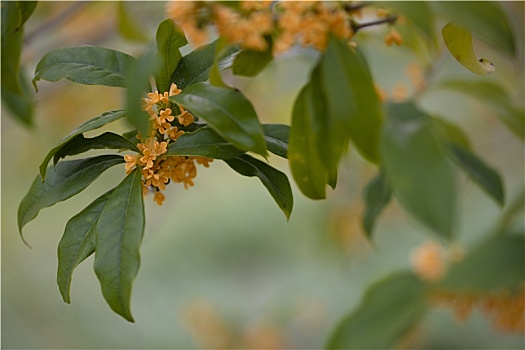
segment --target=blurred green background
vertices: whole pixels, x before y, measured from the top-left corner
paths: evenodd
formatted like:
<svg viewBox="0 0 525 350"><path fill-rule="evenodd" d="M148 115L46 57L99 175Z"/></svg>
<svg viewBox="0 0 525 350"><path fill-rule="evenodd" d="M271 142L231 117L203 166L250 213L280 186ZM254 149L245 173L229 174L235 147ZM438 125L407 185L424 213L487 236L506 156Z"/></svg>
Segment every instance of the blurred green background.
<svg viewBox="0 0 525 350"><path fill-rule="evenodd" d="M141 267L134 286L132 306L136 323L130 324L111 311L103 299L92 266L92 257L78 267L72 280L71 305L63 303L56 284L56 248L68 219L105 191L119 182L124 176L123 166L109 170L80 195L45 210L23 230L33 249L24 246L16 227L16 209L37 173L40 162L51 147L79 124L107 110L122 108L123 91L117 88L84 86L62 81L55 83L40 82L33 129L24 128L2 107L2 226L2 349L49 349L262 348L320 349L338 320L356 306L368 285L392 272L410 268L410 251L433 235L409 217L394 201L381 216L372 245L364 238L360 225L363 188L376 170L351 150L340 168L338 188L324 201L309 201L294 186L295 208L288 223L260 182L235 174L224 162L214 161L209 169L199 167L194 189L186 190L181 186L168 186L165 205L158 207L150 197L145 198L147 223L141 254ZM117 26L117 2L41 2L26 26L27 43L21 58L29 78L38 60L48 51L56 48L89 44L120 50L136 56L144 52L150 43L138 43L124 39ZM432 89L419 102L428 111L460 124L471 138L475 152L502 174L509 200L523 187L524 146L484 105L455 92ZM283 55L254 80L229 77L252 101L262 121L289 123L292 103L316 57L307 50ZM457 325L449 309L433 308L408 342L411 348L524 348L524 336L493 332L490 322L475 312L465 324ZM417 57L408 48L386 47L382 40L386 28L371 29L357 40L364 50L377 83L390 94L397 84L410 82L403 69ZM461 194L460 201L461 221L458 226L458 239L467 249L481 240L495 225L501 209L465 177L460 177ZM496 63L497 73L488 78L501 83L511 91L511 97L523 105L524 83L514 64L481 45L477 48ZM164 19L164 2L130 2L125 5L144 35L153 40L157 24ZM448 55L443 55L435 81L449 77L475 79ZM523 43L523 3L507 3L505 9L513 14L519 43ZM271 157L272 164L289 174L287 162ZM127 131L128 125L113 123L102 130Z"/></svg>

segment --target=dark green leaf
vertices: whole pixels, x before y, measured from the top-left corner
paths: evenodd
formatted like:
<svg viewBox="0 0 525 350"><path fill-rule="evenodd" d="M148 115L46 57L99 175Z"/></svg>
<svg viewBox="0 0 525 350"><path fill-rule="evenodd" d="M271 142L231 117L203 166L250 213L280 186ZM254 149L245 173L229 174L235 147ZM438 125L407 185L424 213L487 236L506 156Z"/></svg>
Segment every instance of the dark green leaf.
<svg viewBox="0 0 525 350"><path fill-rule="evenodd" d="M1 82L2 90L21 96L22 92L19 82L19 70L20 58L23 44L24 34L23 28L18 28L21 19L19 13L16 1L4 1L1 7L1 67Z"/></svg>
<svg viewBox="0 0 525 350"><path fill-rule="evenodd" d="M233 146L230 142L224 140L219 134L209 127L203 127L193 132L187 132L182 135L174 142L168 146L167 156L175 155L186 156L199 156L218 159L227 159L236 157L244 153L244 151L242 151Z"/></svg>
<svg viewBox="0 0 525 350"><path fill-rule="evenodd" d="M331 336L325 348L329 349L396 349L405 336L418 324L426 309L426 292L425 285L415 276L409 273L405 273L392 276L370 287L365 294L363 299L358 308L340 322Z"/></svg>
<svg viewBox="0 0 525 350"><path fill-rule="evenodd" d="M225 37L221 37L217 40L217 44L215 46L215 51L214 62L209 71L209 83L214 86L226 88L231 88L224 81L220 73L221 69L219 68L219 64L220 60L227 56L228 52L232 46Z"/></svg>
<svg viewBox="0 0 525 350"><path fill-rule="evenodd" d="M264 52L245 49L238 54L235 58L233 65L233 74L242 76L253 77L260 73L272 60L273 58L272 52L270 50L262 51Z"/></svg>
<svg viewBox="0 0 525 350"><path fill-rule="evenodd" d="M131 17L126 8L127 4L123 1L119 1L117 4L117 13L118 29L120 34L125 38L129 40L140 42L148 42L148 37L144 33L142 29L137 25L135 20Z"/></svg>
<svg viewBox="0 0 525 350"><path fill-rule="evenodd" d="M112 192L111 190L98 198L87 207L68 221L63 236L58 245L58 260L57 283L64 301L70 304L70 288L73 271L78 265L88 257L95 252L96 242L95 230L94 229L98 219Z"/></svg>
<svg viewBox="0 0 525 350"><path fill-rule="evenodd" d="M86 138L81 134L74 137L64 144L54 155L54 164L56 165L60 159L69 156L83 153L93 149L126 149L133 150L137 152L140 152L136 145L132 143L128 140L121 136L110 132L107 132L93 138Z"/></svg>
<svg viewBox="0 0 525 350"><path fill-rule="evenodd" d="M182 91L179 95L173 96L169 99L190 110L194 115L207 121L214 130L226 140L230 142L236 147L244 151L251 151L266 156L266 143L264 137L263 130L255 111L252 105L241 92L227 88L215 86L205 83L196 83Z"/></svg>
<svg viewBox="0 0 525 350"><path fill-rule="evenodd" d="M130 307L131 290L133 281L137 274L140 263L139 249L143 235L145 222L144 207L141 180L142 174L140 169L136 169L125 178L113 191L99 217L96 226L96 247L94 269L101 285L103 295L109 306L117 313L129 321L133 322Z"/></svg>
<svg viewBox="0 0 525 350"><path fill-rule="evenodd" d="M502 10L501 5L490 1L439 1L429 3L439 14L451 21L460 24L474 32L474 35L491 45L509 55L514 55L516 50L513 33L504 11Z"/></svg>
<svg viewBox="0 0 525 350"><path fill-rule="evenodd" d="M18 11L18 22L17 29L15 30L19 30L25 23L30 17L34 11L36 7L38 2L36 1L15 1Z"/></svg>
<svg viewBox="0 0 525 350"><path fill-rule="evenodd" d="M389 104L387 110L388 118L383 131L381 147L383 163L394 194L411 214L438 234L448 238L452 236L456 212L456 192L455 175L451 165L433 132L431 117L420 110L411 102L396 104Z"/></svg>
<svg viewBox="0 0 525 350"><path fill-rule="evenodd" d="M75 137L85 132L97 129L111 122L118 120L124 116L125 112L121 110L114 110L103 113L94 118L87 121L74 130L66 136L52 149L49 152L40 166L40 172L42 179L46 179L46 172L48 163L55 154L58 151L68 142Z"/></svg>
<svg viewBox="0 0 525 350"><path fill-rule="evenodd" d="M468 137L460 127L453 123L442 118L432 117L432 126L436 133L436 134L443 144L455 144L460 146L466 150L471 150L471 146L470 141Z"/></svg>
<svg viewBox="0 0 525 350"><path fill-rule="evenodd" d="M169 91L171 83L171 76L177 67L182 56L178 49L188 44L188 42L181 28L171 19L167 19L160 23L156 34L157 52L160 68L155 77L155 81L159 92L161 93Z"/></svg>
<svg viewBox="0 0 525 350"><path fill-rule="evenodd" d="M504 205L504 195L503 184L501 178L497 172L486 164L474 154L457 145L451 144L447 147L452 158L469 176L473 180L484 190L497 201L500 205Z"/></svg>
<svg viewBox="0 0 525 350"><path fill-rule="evenodd" d="M365 189L364 194L366 209L363 218L363 226L368 237L371 237L376 220L384 208L389 202L391 198L391 189L383 172L379 172L377 176L372 179Z"/></svg>
<svg viewBox="0 0 525 350"><path fill-rule="evenodd" d="M115 155L104 155L85 159L60 162L55 168L51 167L48 170L48 175L43 183L39 174L35 179L31 187L26 195L22 200L18 209L18 225L20 233L23 227L37 216L40 210L65 200L77 194L83 190L109 168L124 161L123 157Z"/></svg>
<svg viewBox="0 0 525 350"><path fill-rule="evenodd" d="M255 176L258 177L269 192L288 219L290 217L293 206L293 197L289 181L286 175L265 163L247 155L242 155L235 158L225 160L226 163L234 170L240 174L246 176L251 177Z"/></svg>
<svg viewBox="0 0 525 350"><path fill-rule="evenodd" d="M492 237L484 242L467 255L465 259L452 266L446 278L438 286L446 290L469 293L484 293L496 291L503 289L516 287L523 284L525 273L525 266L524 262L525 256L525 238L521 235L505 235Z"/></svg>
<svg viewBox="0 0 525 350"><path fill-rule="evenodd" d="M434 17L433 12L428 3L420 1L380 1L379 5L389 7L399 12L408 18L408 20L412 22L430 39L434 39Z"/></svg>
<svg viewBox="0 0 525 350"><path fill-rule="evenodd" d="M77 47L57 49L49 52L40 60L36 67L33 82L36 88L36 82L42 79L53 82L57 81L61 79L66 79L76 83L90 85L101 85L119 87L126 87L126 74L132 64L136 61L133 57L121 52L105 48L90 46L81 46Z"/></svg>
<svg viewBox="0 0 525 350"><path fill-rule="evenodd" d="M288 142L290 131L290 126L283 124L263 124L264 137L266 141L268 149L270 152L287 159Z"/></svg>

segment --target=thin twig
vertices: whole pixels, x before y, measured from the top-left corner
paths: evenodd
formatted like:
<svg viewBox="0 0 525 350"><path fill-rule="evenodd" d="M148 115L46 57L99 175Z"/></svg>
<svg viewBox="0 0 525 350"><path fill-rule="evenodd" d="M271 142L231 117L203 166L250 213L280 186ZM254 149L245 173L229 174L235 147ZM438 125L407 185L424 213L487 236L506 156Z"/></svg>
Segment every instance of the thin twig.
<svg viewBox="0 0 525 350"><path fill-rule="evenodd" d="M398 18L398 16L392 15L382 19L364 23L352 23L352 28L355 34L358 30L359 30L363 28L376 25L387 24L394 25Z"/></svg>

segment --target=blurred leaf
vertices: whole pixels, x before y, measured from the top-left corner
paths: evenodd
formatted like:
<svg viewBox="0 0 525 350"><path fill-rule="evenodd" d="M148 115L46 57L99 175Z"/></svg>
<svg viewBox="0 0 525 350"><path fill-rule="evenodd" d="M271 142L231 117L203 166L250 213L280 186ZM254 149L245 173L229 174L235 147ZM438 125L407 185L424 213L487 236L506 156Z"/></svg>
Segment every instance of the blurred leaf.
<svg viewBox="0 0 525 350"><path fill-rule="evenodd" d="M483 58L479 59L475 55L472 43L472 37L470 31L451 22L443 27L442 32L445 44L452 55L458 62L470 71L481 76L492 74L495 70L494 64Z"/></svg>
<svg viewBox="0 0 525 350"><path fill-rule="evenodd" d="M264 137L266 141L268 150L272 153L284 158L287 158L288 142L290 130L290 126L283 124L263 124Z"/></svg>
<svg viewBox="0 0 525 350"><path fill-rule="evenodd" d="M148 37L144 34L143 30L136 24L136 20L133 19L129 14L126 7L126 2L120 0L117 4L117 12L118 30L121 35L125 38L132 41L143 42L147 42L149 41Z"/></svg>
<svg viewBox="0 0 525 350"><path fill-rule="evenodd" d="M157 56L160 63L160 68L155 77L155 81L159 92L161 93L169 91L171 83L171 77L178 65L182 57L179 48L185 46L188 42L181 28L171 19L167 19L160 23L156 33L157 51Z"/></svg>
<svg viewBox="0 0 525 350"><path fill-rule="evenodd" d="M387 105L388 118L383 131L381 147L383 163L394 194L411 214L438 234L449 239L452 235L456 212L456 195L455 174L447 158L433 132L431 117L419 109L411 102Z"/></svg>
<svg viewBox="0 0 525 350"><path fill-rule="evenodd" d="M170 97L171 100L188 109L198 117L206 120L217 133L226 140L230 142L236 147L244 151L251 151L266 156L266 143L263 134L263 130L255 111L250 102L241 92L227 88L211 85L207 83L196 83L185 89L178 95Z"/></svg>
<svg viewBox="0 0 525 350"><path fill-rule="evenodd" d="M399 344L408 333L416 326L426 310L426 291L424 283L410 273L404 273L391 276L370 287L366 292L362 301L356 310L342 320L330 337L326 349L389 349L398 348Z"/></svg>
<svg viewBox="0 0 525 350"><path fill-rule="evenodd" d="M230 86L225 83L221 76L220 71L219 64L220 60L226 57L232 46L224 37L220 37L217 41L215 48L215 52L214 61L209 71L209 80L210 84L214 86L226 88L230 88Z"/></svg>
<svg viewBox="0 0 525 350"><path fill-rule="evenodd" d="M505 12L502 10L501 5L495 2L487 1L439 1L429 3L435 10L438 13L450 21L457 23L473 32L477 37L501 51L509 55L515 55L516 50L513 33Z"/></svg>
<svg viewBox="0 0 525 350"><path fill-rule="evenodd" d="M217 159L227 159L237 157L244 153L244 151L239 150L229 142L225 140L215 131L209 127L203 127L193 132L186 132L168 146L167 156L179 155L190 156L199 156Z"/></svg>
<svg viewBox="0 0 525 350"><path fill-rule="evenodd" d="M16 6L18 10L18 21L17 28L14 30L19 30L31 16L33 13L36 7L38 2L36 1L15 1Z"/></svg>
<svg viewBox="0 0 525 350"><path fill-rule="evenodd" d="M66 303L70 303L70 288L73 271L78 265L88 257L95 252L96 242L96 238L94 229L98 219L103 209L113 190L111 190L98 198L87 207L68 221L63 236L60 241L58 247L58 259L57 282L63 299Z"/></svg>
<svg viewBox="0 0 525 350"><path fill-rule="evenodd" d="M320 135L318 122L325 114L324 101L320 99L311 83L308 83L300 92L295 101L292 116L292 125L289 137L288 157L292 174L295 181L303 194L312 199L324 199L326 195L325 190L326 185L329 180L329 172L323 162L317 146Z"/></svg>
<svg viewBox="0 0 525 350"><path fill-rule="evenodd" d="M252 177L254 176L258 177L270 193L287 218L289 220L293 206L293 197L290 185L287 176L283 173L265 163L247 155L242 155L235 158L224 160L233 170L244 176Z"/></svg>
<svg viewBox="0 0 525 350"><path fill-rule="evenodd" d="M20 121L26 125L31 126L33 125L33 118L34 104L33 97L29 88L28 89L28 84L22 68L20 68L19 73L19 84L21 87L21 94L14 93L8 90L4 89L2 84L1 90L1 94L2 100L5 105L11 112Z"/></svg>
<svg viewBox="0 0 525 350"><path fill-rule="evenodd" d="M417 26L427 37L433 41L435 40L434 29L434 14L432 9L427 2L417 1L383 1L373 4L388 7L402 14Z"/></svg>
<svg viewBox="0 0 525 350"><path fill-rule="evenodd" d="M22 90L19 83L19 70L20 58L23 45L24 33L23 28L18 27L22 20L19 15L18 5L16 1L3 1L1 8L1 68L1 85L3 91L7 91L19 96L23 96Z"/></svg>
<svg viewBox="0 0 525 350"><path fill-rule="evenodd" d="M117 120L123 117L125 112L121 110L113 110L111 111L105 112L98 116L92 119L85 122L66 136L52 149L49 152L40 166L40 172L42 179L45 179L46 177L47 166L49 161L65 144L78 135L88 131L94 130L99 128L109 123Z"/></svg>
<svg viewBox="0 0 525 350"><path fill-rule="evenodd" d="M111 309L129 321L134 322L130 308L130 303L132 284L137 274L140 263L139 250L143 235L145 223L144 207L141 181L142 173L138 168L131 173L114 189L106 203L96 224L96 247L94 269L101 285L103 295Z"/></svg>
<svg viewBox="0 0 525 350"><path fill-rule="evenodd" d="M198 48L182 58L171 77L171 82L177 84L178 88L183 89L193 84L206 81L209 77L210 68L214 64L215 54L215 48L217 44L217 40L209 44ZM219 61L218 66L219 70L223 70L229 68L233 65L234 58L238 50L237 48L231 47L226 57Z"/></svg>
<svg viewBox="0 0 525 350"><path fill-rule="evenodd" d="M63 78L79 84L94 85L101 85L119 87L126 87L127 81L126 74L130 67L136 60L132 57L122 52L100 47L90 46L82 46L78 47L66 48L53 50L47 53L39 62L36 67L33 82L36 89L36 82L42 79L52 82L58 81Z"/></svg>
<svg viewBox="0 0 525 350"><path fill-rule="evenodd" d="M453 123L445 119L436 117L432 117L432 126L436 133L436 134L443 144L455 144L460 146L464 149L469 151L472 149L469 138L460 127Z"/></svg>
<svg viewBox="0 0 525 350"><path fill-rule="evenodd" d="M54 165L56 165L60 159L69 156L83 153L93 149L126 149L133 150L137 152L140 152L136 145L132 143L128 140L121 136L110 132L107 132L92 138L85 138L83 134L77 135L64 144L54 155Z"/></svg>
<svg viewBox="0 0 525 350"><path fill-rule="evenodd" d="M126 82L126 117L130 124L138 130L141 135L149 135L150 122L149 121L150 117L146 112L142 110L142 100L145 88L147 92L151 91L151 86L148 80L156 73L159 66L158 58L151 52L149 52L131 64L126 72L127 76L129 77Z"/></svg>
<svg viewBox="0 0 525 350"><path fill-rule="evenodd" d="M233 65L233 74L242 76L253 77L260 73L272 60L273 58L272 52L270 50L262 51L264 52L254 50L244 49L236 56Z"/></svg>
<svg viewBox="0 0 525 350"><path fill-rule="evenodd" d="M525 237L522 235L500 235L491 237L469 253L465 259L452 266L446 278L437 286L443 289L453 291L459 291L467 293L484 293L503 289L516 287L524 283L525 269L524 261L525 259Z"/></svg>
<svg viewBox="0 0 525 350"><path fill-rule="evenodd" d="M391 198L391 189L387 181L385 174L381 171L368 183L364 192L365 206L366 204L365 211L363 218L363 226L369 239L372 235L376 220L384 208L389 202Z"/></svg>
<svg viewBox="0 0 525 350"><path fill-rule="evenodd" d="M55 168L51 167L48 170L48 174L44 182L38 174L25 197L22 200L18 209L18 225L20 233L25 225L36 217L40 210L51 206L59 202L70 198L83 190L109 168L124 161L123 157L115 155L104 155L90 158L61 162Z"/></svg>
<svg viewBox="0 0 525 350"><path fill-rule="evenodd" d="M484 190L497 201L500 205L504 205L504 193L502 180L499 174L493 169L486 164L474 154L455 144L450 144L447 148L452 158L457 164L461 166L468 175L473 180Z"/></svg>
<svg viewBox="0 0 525 350"><path fill-rule="evenodd" d="M487 80L467 80L450 79L442 81L435 85L434 87L450 89L473 97L491 108L499 119L506 124L509 129L522 139L525 139L525 112L522 106L519 107L511 100L509 92L501 85L493 81Z"/></svg>

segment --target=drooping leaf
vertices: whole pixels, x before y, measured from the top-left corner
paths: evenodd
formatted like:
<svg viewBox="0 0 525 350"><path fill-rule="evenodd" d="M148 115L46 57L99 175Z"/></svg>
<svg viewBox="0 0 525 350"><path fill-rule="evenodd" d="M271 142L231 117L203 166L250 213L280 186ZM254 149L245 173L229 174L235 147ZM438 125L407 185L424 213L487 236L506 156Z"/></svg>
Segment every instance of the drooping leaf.
<svg viewBox="0 0 525 350"><path fill-rule="evenodd" d="M194 115L207 121L212 128L222 137L226 140L230 142L236 147L244 151L251 151L266 156L266 143L263 135L263 130L253 107L249 101L241 92L227 88L215 86L205 83L196 83L185 89L178 95L170 97L171 100L191 111Z"/></svg>
<svg viewBox="0 0 525 350"><path fill-rule="evenodd" d="M132 41L143 42L148 42L148 38L137 24L135 20L131 17L128 11L126 6L126 2L120 0L117 4L117 24L119 33L125 38Z"/></svg>
<svg viewBox="0 0 525 350"><path fill-rule="evenodd" d="M240 174L246 176L251 177L255 176L258 177L274 199L285 215L289 220L293 206L293 197L290 185L287 176L283 173L263 162L247 155L241 155L241 156L234 158L224 160L231 168Z"/></svg>
<svg viewBox="0 0 525 350"><path fill-rule="evenodd" d="M387 110L388 118L383 131L381 146L382 158L384 167L395 196L412 215L430 228L436 233L448 239L452 236L456 212L456 194L455 175L451 165L433 132L431 117L419 109L411 102L396 104L389 104Z"/></svg>
<svg viewBox="0 0 525 350"><path fill-rule="evenodd" d="M19 72L20 58L23 44L24 34L23 28L19 28L19 24L22 20L19 14L18 6L16 1L2 2L1 11L1 62L1 82L2 90L10 92L15 95L22 96L22 90L19 83Z"/></svg>
<svg viewBox="0 0 525 350"><path fill-rule="evenodd" d="M40 173L43 180L45 180L46 176L47 166L49 162L57 152L68 142L75 137L85 132L97 129L111 122L118 120L124 116L125 112L121 110L113 110L111 111L105 112L100 115L93 118L85 122L78 127L66 136L52 149L49 152L44 159L40 166Z"/></svg>
<svg viewBox="0 0 525 350"><path fill-rule="evenodd" d="M237 157L244 153L244 151L239 150L230 143L222 138L216 131L209 127L203 127L193 132L187 132L177 138L176 142L172 142L168 147L167 155L199 156L217 159L227 159Z"/></svg>
<svg viewBox="0 0 525 350"><path fill-rule="evenodd" d="M263 124L264 137L266 141L268 149L270 152L287 159L288 142L290 131L290 126L283 124Z"/></svg>
<svg viewBox="0 0 525 350"><path fill-rule="evenodd" d="M70 303L70 290L72 275L75 268L83 261L95 252L96 242L95 230L94 229L98 219L112 192L111 190L98 198L83 210L68 221L63 236L60 241L58 247L58 258L57 283L63 299L66 303Z"/></svg>
<svg viewBox="0 0 525 350"><path fill-rule="evenodd" d="M474 154L455 144L449 144L447 148L453 160L465 171L468 176L501 205L504 205L504 192L502 180L498 172L486 164Z"/></svg>
<svg viewBox="0 0 525 350"><path fill-rule="evenodd" d="M356 310L342 320L331 335L325 349L392 349L397 348L403 339L418 323L426 310L426 289L424 283L411 273L404 273L391 276L375 284L368 289Z"/></svg>
<svg viewBox="0 0 525 350"><path fill-rule="evenodd" d="M486 293L508 288L513 288L523 284L525 273L525 264L523 263L525 258L525 239L523 235L501 235L491 237L474 249L462 260L451 267L449 272L446 277L438 286L443 289L451 291L470 293Z"/></svg>
<svg viewBox="0 0 525 350"><path fill-rule="evenodd" d="M117 87L126 87L126 74L130 67L136 60L131 56L119 51L93 46L79 46L81 47L64 48L53 50L47 53L38 63L36 67L33 82L36 89L36 82L42 79L52 82L62 79L66 79L76 83L90 85L101 85Z"/></svg>
<svg viewBox="0 0 525 350"><path fill-rule="evenodd" d="M145 223L144 207L141 183L141 169L135 169L114 189L106 203L96 224L96 247L94 267L95 272L100 282L103 295L111 309L129 321L134 322L131 314L130 303L132 284L137 274L140 263L139 250L143 234Z"/></svg>
<svg viewBox="0 0 525 350"><path fill-rule="evenodd" d="M444 144L455 144L460 146L466 150L471 150L471 146L470 141L468 137L460 127L453 123L442 118L432 117L432 126L441 142Z"/></svg>
<svg viewBox="0 0 525 350"><path fill-rule="evenodd" d="M364 192L364 196L366 209L363 218L363 227L368 237L371 237L375 224L376 220L384 208L389 202L391 198L391 189L383 172L379 172L367 185Z"/></svg>
<svg viewBox="0 0 525 350"><path fill-rule="evenodd" d="M109 132L107 132L92 138L85 138L83 134L77 135L64 144L59 150L57 150L53 158L54 164L56 165L60 159L69 156L83 153L93 149L126 149L133 150L137 152L140 152L136 145L119 135Z"/></svg>
<svg viewBox="0 0 525 350"><path fill-rule="evenodd" d="M472 43L472 37L470 31L461 26L451 22L443 27L442 32L445 44L452 55L458 62L470 71L478 75L482 76L491 74L495 71L495 67L493 63L483 58L479 58L475 55Z"/></svg>
<svg viewBox="0 0 525 350"><path fill-rule="evenodd" d="M489 1L439 1L429 3L436 12L450 21L460 24L464 27L472 32L483 41L509 55L514 55L516 51L515 39L509 22L505 13L497 2Z"/></svg>
<svg viewBox="0 0 525 350"><path fill-rule="evenodd" d="M18 226L20 233L25 225L36 217L40 210L51 206L61 201L63 201L77 194L83 190L109 168L124 161L123 157L115 155L103 155L84 159L60 162L55 168L50 167L47 172L48 174L44 182L39 174L34 180L31 187L26 195L22 200L18 209Z"/></svg>
<svg viewBox="0 0 525 350"><path fill-rule="evenodd" d="M253 77L260 73L268 64L272 61L273 57L271 50L262 51L258 51L246 49L240 52L235 58L233 65L233 74L242 76Z"/></svg>
<svg viewBox="0 0 525 350"><path fill-rule="evenodd" d="M189 44L181 28L171 19L167 19L160 23L156 33L157 53L160 68L155 75L155 81L157 86L157 90L161 93L169 90L171 83L171 77L178 65L182 57L179 48Z"/></svg>

